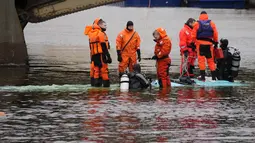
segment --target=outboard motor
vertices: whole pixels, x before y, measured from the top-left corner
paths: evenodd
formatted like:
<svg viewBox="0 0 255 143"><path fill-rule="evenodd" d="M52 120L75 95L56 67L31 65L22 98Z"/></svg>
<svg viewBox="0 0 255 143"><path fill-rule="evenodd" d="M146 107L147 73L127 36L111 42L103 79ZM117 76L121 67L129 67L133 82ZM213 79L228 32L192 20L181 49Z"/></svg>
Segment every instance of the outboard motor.
<svg viewBox="0 0 255 143"><path fill-rule="evenodd" d="M238 76L239 69L240 65L241 58L240 53L240 51L236 49L234 49L234 53L232 55L232 68L231 66L232 73L232 77L234 77L234 78Z"/></svg>
<svg viewBox="0 0 255 143"><path fill-rule="evenodd" d="M123 91L128 91L129 89L129 78L127 74L126 73L122 75L120 81L120 90Z"/></svg>

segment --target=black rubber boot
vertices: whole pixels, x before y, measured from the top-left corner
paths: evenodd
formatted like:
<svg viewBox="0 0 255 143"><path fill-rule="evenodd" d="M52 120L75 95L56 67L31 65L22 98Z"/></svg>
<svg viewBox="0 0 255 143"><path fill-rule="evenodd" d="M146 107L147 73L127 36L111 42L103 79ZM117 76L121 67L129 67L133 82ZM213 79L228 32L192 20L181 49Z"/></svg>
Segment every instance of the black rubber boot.
<svg viewBox="0 0 255 143"><path fill-rule="evenodd" d="M188 70L189 74L190 74L190 78L194 78L194 71L195 67L194 66L190 66Z"/></svg>
<svg viewBox="0 0 255 143"><path fill-rule="evenodd" d="M212 79L213 80L215 81L217 76L217 72L215 71L211 71Z"/></svg>
<svg viewBox="0 0 255 143"><path fill-rule="evenodd" d="M200 70L200 78L199 76L198 80L203 81L205 81L205 70Z"/></svg>
<svg viewBox="0 0 255 143"><path fill-rule="evenodd" d="M108 80L103 80L103 87L110 87L110 81Z"/></svg>
<svg viewBox="0 0 255 143"><path fill-rule="evenodd" d="M98 79L94 79L94 86L97 87L101 87L102 85L102 79L100 78Z"/></svg>
<svg viewBox="0 0 255 143"><path fill-rule="evenodd" d="M160 79L158 80L160 88L163 88L162 80Z"/></svg>
<svg viewBox="0 0 255 143"><path fill-rule="evenodd" d="M90 82L92 87L96 85L95 84L94 78L91 78Z"/></svg>
<svg viewBox="0 0 255 143"><path fill-rule="evenodd" d="M234 82L234 80L232 76L229 76L228 79L229 82Z"/></svg>

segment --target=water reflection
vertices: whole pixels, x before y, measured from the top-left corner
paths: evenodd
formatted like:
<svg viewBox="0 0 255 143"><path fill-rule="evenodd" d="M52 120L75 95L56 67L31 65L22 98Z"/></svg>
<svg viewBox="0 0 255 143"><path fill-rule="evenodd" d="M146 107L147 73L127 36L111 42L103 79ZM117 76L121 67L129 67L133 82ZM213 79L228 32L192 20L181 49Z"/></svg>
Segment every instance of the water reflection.
<svg viewBox="0 0 255 143"><path fill-rule="evenodd" d="M167 89L150 92L151 96L149 96L139 92L122 92L116 91L112 93L114 97L110 98L106 96L111 93L106 89L102 90L89 90L88 102L89 106L87 119L84 123L87 135L84 140L89 141L102 142L112 140L119 142L135 142L143 141L144 136L142 132L145 131L146 140L158 142L171 142L171 140L177 138L181 139L184 134L186 138L196 135L196 132L189 132L188 129L197 130L210 129L214 129L218 127L217 122L217 115L213 112L216 110L218 102L218 92L214 89L210 89L200 88L195 90L188 88L183 88L175 90ZM108 107L107 105L112 104L114 107ZM147 114L146 118L141 114Z"/></svg>
<svg viewBox="0 0 255 143"><path fill-rule="evenodd" d="M84 127L88 135L89 136L82 139L86 141L103 142L107 140L113 139L117 142L125 141L126 142L135 142L136 136L132 131L138 129L140 125L139 118L137 118L135 113L127 110L121 110L117 108L113 108L114 111L104 108L105 104L109 104L109 102L115 102L115 106L125 107L124 103L125 104L135 104L137 100L136 100L135 96L139 93L132 93L126 92L122 93L118 91L113 94L115 101L110 99L109 94L110 91L108 89L96 90L93 89L88 91L88 117L84 123Z"/></svg>
<svg viewBox="0 0 255 143"><path fill-rule="evenodd" d="M253 121L254 117L252 105L254 104L253 96L248 95L254 92L251 90L245 89L246 98L239 96L244 93L239 90L229 88L224 90L211 88L174 88L170 89L161 90L121 92L117 90L101 89L92 89L79 93L55 93L40 95L33 93L25 93L18 96L11 93L1 94L4 98L0 104L1 112L5 112L8 118L4 120L0 120L1 131L0 132L0 138L7 142L16 142L21 141L25 142L32 141L39 142L45 139L50 139L47 141L69 141L100 142L202 142L219 141L221 142L238 140L244 140L248 142L254 139L255 130ZM21 137L26 136L26 138Z"/></svg>
<svg viewBox="0 0 255 143"><path fill-rule="evenodd" d="M105 99L106 101L109 94L109 89L100 89L102 90L95 89L91 89L89 90L88 91L88 100L87 105L88 103L87 112L87 118L84 122L84 127L86 130L86 134L88 134L88 137L85 137L84 140L87 141L103 142L104 140L104 135L106 130L105 127L105 123L107 119L107 113L104 111L100 111L100 109L105 103Z"/></svg>
<svg viewBox="0 0 255 143"><path fill-rule="evenodd" d="M188 89L184 90L185 89L181 89L176 92L178 92L177 103L180 104L187 106L189 107L187 108L194 108L192 109L199 108L197 109L201 108L207 110L214 111L216 107L217 109L218 94L215 89L210 89L206 90L205 88L201 88L197 90ZM191 129L198 128L206 128L208 129L213 128L217 128L217 118L214 113L207 113L207 114L199 116L196 116L192 115L181 118L179 120L180 123L183 128L193 128ZM188 105L191 104L194 103L193 106L194 107Z"/></svg>

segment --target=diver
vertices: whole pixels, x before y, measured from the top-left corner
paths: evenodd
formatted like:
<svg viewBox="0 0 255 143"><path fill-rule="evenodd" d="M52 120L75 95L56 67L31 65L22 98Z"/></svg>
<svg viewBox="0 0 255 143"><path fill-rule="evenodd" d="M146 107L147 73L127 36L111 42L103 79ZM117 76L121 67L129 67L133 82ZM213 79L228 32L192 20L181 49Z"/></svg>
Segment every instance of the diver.
<svg viewBox="0 0 255 143"><path fill-rule="evenodd" d="M134 69L133 72L129 73L128 72L129 84L129 89L147 89L150 85L150 81L148 80L147 79L145 75L141 73L141 68L140 64L134 64L133 69Z"/></svg>
<svg viewBox="0 0 255 143"><path fill-rule="evenodd" d="M224 57L223 59L218 59L216 60L217 66L217 71L218 73L217 78L220 80L226 80L230 82L234 82L234 78L238 76L238 73L240 65L241 57L240 58L240 53L237 49L230 47L228 47L229 41L226 39L221 39L220 42L220 47L222 48ZM234 52L232 53L231 51L233 48Z"/></svg>

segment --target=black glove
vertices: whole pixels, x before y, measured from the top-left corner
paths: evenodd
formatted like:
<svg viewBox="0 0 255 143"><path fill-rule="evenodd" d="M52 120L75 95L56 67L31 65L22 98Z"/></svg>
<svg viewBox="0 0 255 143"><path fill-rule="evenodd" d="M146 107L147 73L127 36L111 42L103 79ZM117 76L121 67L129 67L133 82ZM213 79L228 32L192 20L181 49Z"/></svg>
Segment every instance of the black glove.
<svg viewBox="0 0 255 143"><path fill-rule="evenodd" d="M107 59L107 63L111 64L112 62L112 60L110 54L106 55Z"/></svg>
<svg viewBox="0 0 255 143"><path fill-rule="evenodd" d="M214 46L215 49L218 48L218 42L216 42L215 41Z"/></svg>
<svg viewBox="0 0 255 143"><path fill-rule="evenodd" d="M138 59L138 61L141 62L141 53L139 48L137 51Z"/></svg>
<svg viewBox="0 0 255 143"><path fill-rule="evenodd" d="M108 64L112 63L112 61L111 57L107 48L107 46L105 42L102 42L101 45L103 52L103 62L106 63L110 63Z"/></svg>
<svg viewBox="0 0 255 143"><path fill-rule="evenodd" d="M189 53L189 51L187 50L183 52L185 57L188 57Z"/></svg>
<svg viewBox="0 0 255 143"><path fill-rule="evenodd" d="M117 58L118 62L122 62L121 51L119 50L117 50L117 51L118 60Z"/></svg>
<svg viewBox="0 0 255 143"><path fill-rule="evenodd" d="M155 55L150 59L155 60L157 60L159 58Z"/></svg>
<svg viewBox="0 0 255 143"><path fill-rule="evenodd" d="M190 45L193 51L197 50L196 49L196 46L194 42L193 41Z"/></svg>

